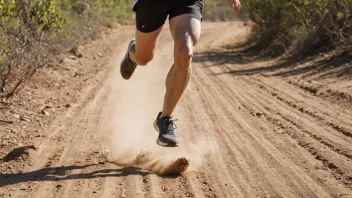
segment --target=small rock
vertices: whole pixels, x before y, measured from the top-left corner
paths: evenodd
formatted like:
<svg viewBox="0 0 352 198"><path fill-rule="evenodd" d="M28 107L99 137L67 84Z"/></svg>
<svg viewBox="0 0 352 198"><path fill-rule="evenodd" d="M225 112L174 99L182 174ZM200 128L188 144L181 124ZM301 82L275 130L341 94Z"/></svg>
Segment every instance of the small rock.
<svg viewBox="0 0 352 198"><path fill-rule="evenodd" d="M104 56L100 53L97 54L101 57L102 57Z"/></svg>
<svg viewBox="0 0 352 198"><path fill-rule="evenodd" d="M60 184L56 185L57 189L58 188L64 187Z"/></svg>
<svg viewBox="0 0 352 198"><path fill-rule="evenodd" d="M319 160L323 160L324 158L320 155L316 155L315 159Z"/></svg>
<svg viewBox="0 0 352 198"><path fill-rule="evenodd" d="M260 117L264 115L263 113L257 112L255 115L258 117Z"/></svg>
<svg viewBox="0 0 352 198"><path fill-rule="evenodd" d="M13 117L20 120L20 117L22 117L18 114L13 114Z"/></svg>
<svg viewBox="0 0 352 198"><path fill-rule="evenodd" d="M74 47L69 51L73 54L73 58L74 57L82 58L83 56L82 52L77 48L79 47Z"/></svg>
<svg viewBox="0 0 352 198"><path fill-rule="evenodd" d="M51 103L47 105L43 108L45 109L49 109L53 108L53 105Z"/></svg>
<svg viewBox="0 0 352 198"><path fill-rule="evenodd" d="M48 116L50 115L46 110L42 110L41 113Z"/></svg>
<svg viewBox="0 0 352 198"><path fill-rule="evenodd" d="M66 104L65 106L66 108L70 108L71 106L71 104Z"/></svg>
<svg viewBox="0 0 352 198"><path fill-rule="evenodd" d="M329 169L337 169L336 165L332 163L329 163L328 166Z"/></svg>
<svg viewBox="0 0 352 198"><path fill-rule="evenodd" d="M17 130L11 129L9 130L8 131L8 132L15 133L15 134L19 134L19 132L15 131Z"/></svg>
<svg viewBox="0 0 352 198"><path fill-rule="evenodd" d="M22 121L31 122L29 118L24 116L20 116L20 120Z"/></svg>

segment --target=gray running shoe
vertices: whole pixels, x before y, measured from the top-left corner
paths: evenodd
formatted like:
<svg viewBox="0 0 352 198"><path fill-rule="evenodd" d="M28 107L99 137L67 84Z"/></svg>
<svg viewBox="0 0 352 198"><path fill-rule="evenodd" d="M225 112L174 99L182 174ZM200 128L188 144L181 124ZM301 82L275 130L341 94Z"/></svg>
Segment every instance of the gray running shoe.
<svg viewBox="0 0 352 198"><path fill-rule="evenodd" d="M154 123L154 127L159 133L159 135L157 140L157 144L161 146L168 147L174 147L178 146L178 142L177 138L175 134L176 125L173 122L178 120L172 120L172 117L166 117L160 118L161 114L161 112L160 112L157 117L156 121Z"/></svg>
<svg viewBox="0 0 352 198"><path fill-rule="evenodd" d="M129 57L129 53L132 47L134 47L136 42L134 41L136 40L132 40L129 44L128 47L127 52L124 58L121 62L120 67L120 72L123 78L126 80L130 79L137 65L137 64L132 61Z"/></svg>

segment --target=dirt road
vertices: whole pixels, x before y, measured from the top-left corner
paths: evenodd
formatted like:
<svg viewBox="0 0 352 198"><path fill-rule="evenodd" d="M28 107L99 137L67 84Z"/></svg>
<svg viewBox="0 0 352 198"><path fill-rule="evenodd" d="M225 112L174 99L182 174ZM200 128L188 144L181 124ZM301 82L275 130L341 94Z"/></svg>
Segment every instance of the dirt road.
<svg viewBox="0 0 352 198"><path fill-rule="evenodd" d="M172 61L173 44L166 26L160 38L155 59L148 67L139 68L130 81L123 81L119 73L118 64L133 33L133 28L129 27L115 33L120 40L113 57L105 57L110 59L108 69L99 73L96 77L99 82L98 88L80 93L80 105L74 107L48 127L50 134L39 146L39 150L33 154L34 163L22 173L2 175L0 194L7 197L100 197L352 197L352 109L314 95L301 88L291 81L277 76L256 74L248 75L236 72L245 69L260 68L268 62L252 62L240 56L233 56L221 47L230 41L234 44L243 42L248 34L249 28L241 23L232 23L204 23L203 34L194 58L192 80L174 116L179 119L177 133L180 139L180 148L162 148L155 145L157 134L152 127L152 123L161 107L164 88L164 79ZM155 174L171 166L179 157L186 157L190 164L187 171L178 176L159 176Z"/></svg>

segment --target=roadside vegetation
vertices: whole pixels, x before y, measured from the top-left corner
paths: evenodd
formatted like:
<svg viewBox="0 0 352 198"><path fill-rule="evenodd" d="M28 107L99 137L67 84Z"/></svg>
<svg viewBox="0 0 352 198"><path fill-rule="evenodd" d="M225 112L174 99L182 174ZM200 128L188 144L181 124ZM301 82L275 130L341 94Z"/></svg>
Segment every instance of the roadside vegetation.
<svg viewBox="0 0 352 198"><path fill-rule="evenodd" d="M23 88L35 73L37 69L46 66L53 55L68 51L82 41L94 38L100 27L105 26L110 27L117 22L122 23L132 23L134 17L131 8L134 0L11 0L0 0L0 97L10 98ZM272 54L279 55L286 53L302 56L307 56L322 51L334 51L339 54L351 55L352 47L352 0L294 0L290 1L280 0L271 0L267 1L257 0L248 0L242 1L243 7L242 11L237 15L232 14L228 1L222 0L205 0L205 6L203 16L205 20L213 21L242 20L250 20L254 24L250 41L261 50L266 50Z"/></svg>
<svg viewBox="0 0 352 198"><path fill-rule="evenodd" d="M267 1L257 0L243 0L244 10L251 21L255 23L251 39L256 42L259 49L269 49L278 55L289 52L304 57L323 51L336 50L337 54L351 55L352 49L352 0L293 0L289 1L281 0L271 0Z"/></svg>
<svg viewBox="0 0 352 198"><path fill-rule="evenodd" d="M10 98L22 89L35 73L37 69L46 66L54 54L68 51L81 41L93 38L99 29L103 25L110 27L118 21L122 23L131 21L132 15L130 11L133 0L63 0L59 1L51 0L0 0L0 97Z"/></svg>

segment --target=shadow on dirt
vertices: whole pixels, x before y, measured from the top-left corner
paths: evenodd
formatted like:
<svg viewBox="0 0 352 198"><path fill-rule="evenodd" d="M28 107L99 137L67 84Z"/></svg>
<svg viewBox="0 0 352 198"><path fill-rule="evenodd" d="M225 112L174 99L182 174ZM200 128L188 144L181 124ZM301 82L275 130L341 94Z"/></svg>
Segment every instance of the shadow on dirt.
<svg viewBox="0 0 352 198"><path fill-rule="evenodd" d="M341 78L352 79L352 66L351 57L347 54L325 58L316 55L309 58L301 59L303 58L293 58L291 57L283 60L278 63L271 63L269 58L251 47L245 48L235 48L231 51L208 51L200 53L195 53L193 60L193 62L211 62L204 67L219 67L234 64L240 67L243 65L249 65L252 63L258 63L266 60L268 62L260 65L262 66L243 69L237 69L215 74L213 75L230 74L242 76L243 75L250 75L261 74L267 76L273 76L286 77L300 75L304 77L314 76L314 79L321 79L331 77L337 77Z"/></svg>
<svg viewBox="0 0 352 198"><path fill-rule="evenodd" d="M235 52L224 52L208 51L210 52L195 53L192 62L198 63L200 62L201 63L205 61L208 62L213 63L204 67L209 67L222 66L228 64L247 64L253 62L253 60L249 59L242 54L243 53Z"/></svg>
<svg viewBox="0 0 352 198"><path fill-rule="evenodd" d="M207 51L199 53L195 53L192 62L199 63L208 62L215 63L207 66L206 67L220 66L228 64L247 64L258 61L262 60L263 58L264 57L260 56L258 50L253 48L253 47L242 48L242 45L236 48L232 49L226 48L228 50L224 51Z"/></svg>
<svg viewBox="0 0 352 198"><path fill-rule="evenodd" d="M123 177L131 175L135 175L146 176L150 174L150 173L134 167L129 167L117 169L103 169L104 167L100 165L96 164L90 164L92 165L76 166L69 166L55 167L45 168L31 172L10 174L0 174L0 188L5 186L28 182L56 181L70 180L87 179L99 178L114 177ZM70 174L70 171L77 170L81 170L92 167L101 169L87 173ZM172 178L176 178L180 175L172 175L168 176L162 176L165 177Z"/></svg>
<svg viewBox="0 0 352 198"><path fill-rule="evenodd" d="M304 77L314 76L316 77L312 80L317 79L322 79L332 77L347 78L345 79L352 78L352 63L348 63L350 59L350 57L342 55L338 56L327 59L324 59L317 61L312 64L309 64L303 67L298 68L294 68L299 64L303 64L309 61L310 60L301 61L301 63L295 63L291 61L286 63L291 63L292 67L292 69L284 71L279 71L271 75L276 76L285 77L299 75L304 75L301 77L305 78Z"/></svg>

